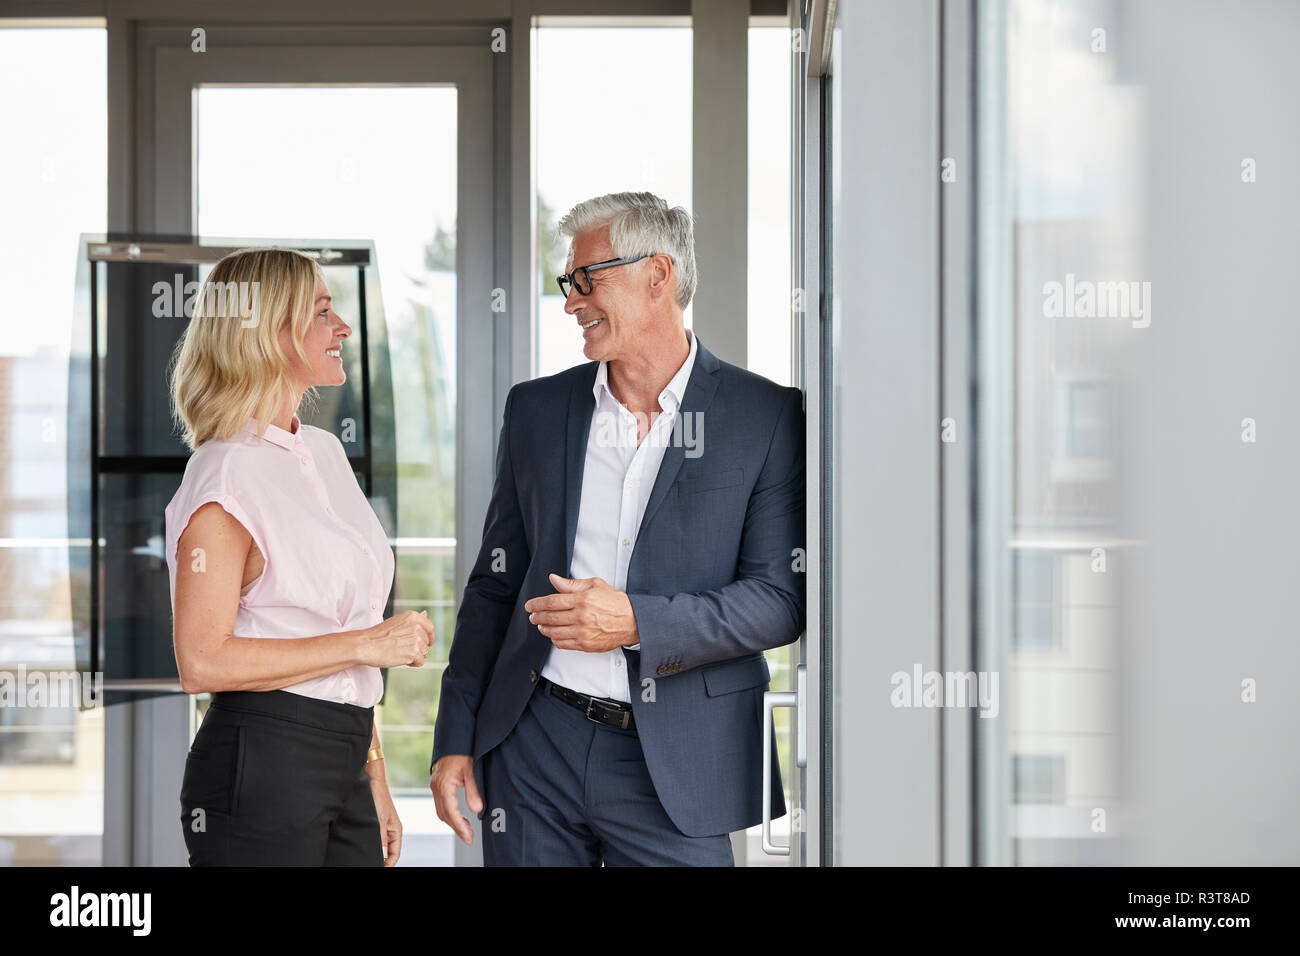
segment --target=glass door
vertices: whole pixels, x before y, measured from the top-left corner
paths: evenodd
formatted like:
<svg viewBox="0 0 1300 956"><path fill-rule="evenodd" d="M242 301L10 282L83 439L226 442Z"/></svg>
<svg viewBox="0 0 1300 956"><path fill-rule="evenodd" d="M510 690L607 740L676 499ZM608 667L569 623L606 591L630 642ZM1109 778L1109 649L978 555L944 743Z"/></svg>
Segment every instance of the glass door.
<svg viewBox="0 0 1300 956"><path fill-rule="evenodd" d="M428 790L428 767L441 678L454 628L456 602L475 554L490 487L500 404L509 385L509 325L493 301L493 289L509 285L494 254L493 63L485 43L418 46L319 46L309 40L284 47L225 45L195 56L189 49L161 44L154 54L153 153L140 159L153 174L137 201L155 231L255 238L309 237L318 246L335 239L374 241L392 374L392 408L373 411L391 417L396 453L386 465L396 495L370 499L393 542L397 565L392 612L426 608L435 622L437 642L424 668L392 670L377 715L388 758L389 779L405 829L403 864L432 865L474 862L436 817ZM153 788L161 801L175 797L184 751L155 755ZM366 305L342 287L334 293L344 320ZM347 444L347 422L339 420L337 435Z"/></svg>

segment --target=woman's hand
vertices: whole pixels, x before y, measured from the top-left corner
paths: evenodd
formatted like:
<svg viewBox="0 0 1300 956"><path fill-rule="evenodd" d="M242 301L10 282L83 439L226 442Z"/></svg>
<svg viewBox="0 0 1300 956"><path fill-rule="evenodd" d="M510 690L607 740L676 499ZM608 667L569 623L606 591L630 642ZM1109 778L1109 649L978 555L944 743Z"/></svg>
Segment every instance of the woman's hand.
<svg viewBox="0 0 1300 956"><path fill-rule="evenodd" d="M425 611L405 611L361 632L360 656L362 663L372 666L385 668L403 666L421 667L435 638L434 628Z"/></svg>
<svg viewBox="0 0 1300 956"><path fill-rule="evenodd" d="M370 785L375 804L384 846L385 858L384 865L388 867L395 866L400 856L402 844L402 827L387 785L382 760L378 760L367 766L367 773L371 776ZM370 766L375 766L380 769L372 771Z"/></svg>

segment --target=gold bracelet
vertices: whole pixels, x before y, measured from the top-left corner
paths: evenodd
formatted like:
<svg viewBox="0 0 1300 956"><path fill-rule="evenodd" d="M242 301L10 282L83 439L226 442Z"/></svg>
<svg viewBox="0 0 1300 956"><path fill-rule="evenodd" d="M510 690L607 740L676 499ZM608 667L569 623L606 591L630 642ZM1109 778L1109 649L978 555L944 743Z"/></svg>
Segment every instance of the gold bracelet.
<svg viewBox="0 0 1300 956"><path fill-rule="evenodd" d="M368 751L368 757L367 764L375 761L384 759L382 749L372 749Z"/></svg>

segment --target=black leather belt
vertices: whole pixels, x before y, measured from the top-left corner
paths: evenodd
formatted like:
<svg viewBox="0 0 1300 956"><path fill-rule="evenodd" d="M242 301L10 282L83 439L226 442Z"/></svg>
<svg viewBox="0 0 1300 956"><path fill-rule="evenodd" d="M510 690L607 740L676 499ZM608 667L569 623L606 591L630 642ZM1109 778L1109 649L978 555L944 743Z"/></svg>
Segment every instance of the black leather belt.
<svg viewBox="0 0 1300 956"><path fill-rule="evenodd" d="M600 724L627 730L636 730L635 722L631 705L591 696L574 691L543 678L538 678L543 692L548 692L557 699L582 712L587 719Z"/></svg>

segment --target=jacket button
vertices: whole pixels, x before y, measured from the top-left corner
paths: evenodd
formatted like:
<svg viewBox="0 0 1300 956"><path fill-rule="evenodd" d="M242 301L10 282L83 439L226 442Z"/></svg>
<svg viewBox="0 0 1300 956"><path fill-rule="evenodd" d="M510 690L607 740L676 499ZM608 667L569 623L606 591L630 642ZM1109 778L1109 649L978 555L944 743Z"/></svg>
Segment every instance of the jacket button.
<svg viewBox="0 0 1300 956"><path fill-rule="evenodd" d="M529 681L535 683L538 677L536 670L530 670L529 675Z"/></svg>

